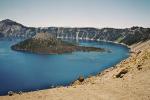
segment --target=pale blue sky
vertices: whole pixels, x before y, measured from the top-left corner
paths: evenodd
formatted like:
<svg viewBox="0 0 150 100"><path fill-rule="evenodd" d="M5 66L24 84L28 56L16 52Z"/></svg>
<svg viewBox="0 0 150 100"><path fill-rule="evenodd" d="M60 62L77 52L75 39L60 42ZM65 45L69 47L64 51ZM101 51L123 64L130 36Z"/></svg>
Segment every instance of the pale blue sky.
<svg viewBox="0 0 150 100"><path fill-rule="evenodd" d="M0 0L0 20L7 19L11 19L21 23L27 26L39 27L54 26L75 27L111 27L118 28L136 26L136 25L146 27L150 27L150 0Z"/></svg>

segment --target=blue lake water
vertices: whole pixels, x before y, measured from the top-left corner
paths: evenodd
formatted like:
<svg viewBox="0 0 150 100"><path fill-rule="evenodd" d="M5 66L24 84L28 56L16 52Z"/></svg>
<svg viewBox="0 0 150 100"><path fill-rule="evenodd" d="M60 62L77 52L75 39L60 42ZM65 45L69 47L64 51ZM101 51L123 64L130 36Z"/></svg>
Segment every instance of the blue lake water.
<svg viewBox="0 0 150 100"><path fill-rule="evenodd" d="M16 43L16 41L6 41L2 40L4 41L0 41L0 95L5 95L9 91L28 91L40 89L50 88L51 86L55 86L68 85L72 82L76 80L80 75L87 77L90 75L95 75L103 70L116 64L129 56L129 50L127 47L113 43L103 42L102 42L80 41L80 45L89 46L99 47L111 50L113 52L76 52L65 54L42 55L30 53L20 52L14 51L10 49L11 45Z"/></svg>

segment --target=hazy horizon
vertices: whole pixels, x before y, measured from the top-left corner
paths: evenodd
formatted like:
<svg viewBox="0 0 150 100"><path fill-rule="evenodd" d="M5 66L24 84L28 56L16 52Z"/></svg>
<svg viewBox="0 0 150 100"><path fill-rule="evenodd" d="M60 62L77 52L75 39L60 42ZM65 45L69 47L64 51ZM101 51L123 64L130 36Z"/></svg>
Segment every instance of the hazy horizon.
<svg viewBox="0 0 150 100"><path fill-rule="evenodd" d="M105 27L120 28L126 28L134 26L150 27L150 5L150 0L98 0L48 0L0 0L0 20L9 19L16 21L26 26L35 27L49 27L53 26L58 27L92 27L101 28Z"/></svg>

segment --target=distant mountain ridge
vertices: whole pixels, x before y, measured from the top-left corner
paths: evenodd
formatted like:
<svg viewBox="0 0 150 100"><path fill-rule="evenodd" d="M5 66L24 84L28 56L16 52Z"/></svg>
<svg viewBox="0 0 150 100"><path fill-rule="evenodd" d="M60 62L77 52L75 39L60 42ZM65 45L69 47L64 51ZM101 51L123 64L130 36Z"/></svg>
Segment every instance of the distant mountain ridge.
<svg viewBox="0 0 150 100"><path fill-rule="evenodd" d="M127 28L123 29L107 28L98 29L96 28L74 28L56 27L49 27L41 28L27 27L14 21L7 19L5 20L0 21L0 37L13 38L23 38L25 39L30 38L36 35L36 33L48 33L58 38L69 39L86 40L94 40L101 41L99 40L111 41L115 42L124 43L128 45L129 45L142 41L149 40L150 38L150 28L136 27Z"/></svg>
<svg viewBox="0 0 150 100"><path fill-rule="evenodd" d="M35 35L36 31L36 28L27 27L21 24L11 20L7 19L5 20L0 21L0 32L5 36L3 37L14 38L29 38Z"/></svg>

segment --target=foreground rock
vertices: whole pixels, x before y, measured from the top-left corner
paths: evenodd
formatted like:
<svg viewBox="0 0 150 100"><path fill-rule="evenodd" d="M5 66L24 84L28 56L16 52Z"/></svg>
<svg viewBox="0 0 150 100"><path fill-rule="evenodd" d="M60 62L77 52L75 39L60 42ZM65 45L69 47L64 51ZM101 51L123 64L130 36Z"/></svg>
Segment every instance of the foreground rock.
<svg viewBox="0 0 150 100"><path fill-rule="evenodd" d="M100 52L105 50L101 48L91 47L78 46L78 45L74 43L70 43L65 41L59 40L53 36L47 33L39 33L32 38L26 40L17 44L12 46L11 48L14 50L21 51L26 51L35 53L44 54L55 54L68 53L76 51L85 51L89 52L91 51L95 51Z"/></svg>
<svg viewBox="0 0 150 100"><path fill-rule="evenodd" d="M15 93L13 91L9 91L8 94L9 96L13 96Z"/></svg>

